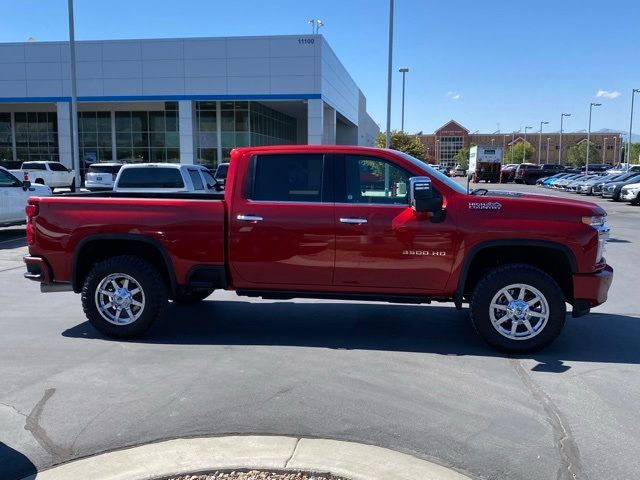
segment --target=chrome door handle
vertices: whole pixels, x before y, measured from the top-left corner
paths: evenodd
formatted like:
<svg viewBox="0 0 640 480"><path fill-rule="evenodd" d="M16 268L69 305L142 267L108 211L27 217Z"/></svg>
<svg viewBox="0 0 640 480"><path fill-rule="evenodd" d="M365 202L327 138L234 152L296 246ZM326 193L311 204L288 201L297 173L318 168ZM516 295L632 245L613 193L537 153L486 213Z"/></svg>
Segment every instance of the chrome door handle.
<svg viewBox="0 0 640 480"><path fill-rule="evenodd" d="M351 224L362 224L367 223L367 219L347 217L348 218L340 218L340 222L342 223Z"/></svg>
<svg viewBox="0 0 640 480"><path fill-rule="evenodd" d="M264 218L260 216L250 215L239 214L241 215L237 215L237 220L243 221L256 222L264 220L262 219Z"/></svg>

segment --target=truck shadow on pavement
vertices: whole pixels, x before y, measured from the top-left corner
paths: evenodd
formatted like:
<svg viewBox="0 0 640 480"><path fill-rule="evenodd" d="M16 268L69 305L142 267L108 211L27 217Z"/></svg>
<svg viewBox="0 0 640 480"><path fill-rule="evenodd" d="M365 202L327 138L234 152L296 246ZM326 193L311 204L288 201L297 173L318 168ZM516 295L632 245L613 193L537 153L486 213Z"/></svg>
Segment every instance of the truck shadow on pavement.
<svg viewBox="0 0 640 480"><path fill-rule="evenodd" d="M26 238L25 227L8 227L6 228L0 228L0 250L11 249L22 247L27 245Z"/></svg>
<svg viewBox="0 0 640 480"><path fill-rule="evenodd" d="M33 463L23 454L0 441L0 480L14 480L26 477L37 473L37 470Z"/></svg>
<svg viewBox="0 0 640 480"><path fill-rule="evenodd" d="M469 319L467 310L458 311L451 307L437 307L344 303L295 303L289 302L267 303L254 303L239 301L205 301L198 305L188 306L169 305L165 318L153 327L144 337L126 341L132 343L179 345L223 345L312 347L338 349L428 353L444 355L509 357L491 349L477 336ZM569 369L563 362L574 361L640 364L640 350L637 346L637 340L640 336L640 318L622 315L592 313L576 320L569 315L561 336L548 348L542 352L516 358L531 358L540 362L533 370L560 373ZM63 332L64 337L100 339L118 342L99 333L86 321Z"/></svg>

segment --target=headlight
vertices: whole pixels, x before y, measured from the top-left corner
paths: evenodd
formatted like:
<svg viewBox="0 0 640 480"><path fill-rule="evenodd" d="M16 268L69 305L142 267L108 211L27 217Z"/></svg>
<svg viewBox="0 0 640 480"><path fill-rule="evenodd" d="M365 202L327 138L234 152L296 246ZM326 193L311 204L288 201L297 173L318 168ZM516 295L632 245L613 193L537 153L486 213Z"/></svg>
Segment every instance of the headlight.
<svg viewBox="0 0 640 480"><path fill-rule="evenodd" d="M583 216L582 219L582 223L595 227L604 226L604 225L606 221L606 216L602 215L599 215L595 216Z"/></svg>
<svg viewBox="0 0 640 480"><path fill-rule="evenodd" d="M605 225L606 221L606 215L598 215L594 216L586 216L582 217L582 222L587 225L591 226L598 231L598 245L596 255L596 264L601 263L605 252L610 229Z"/></svg>

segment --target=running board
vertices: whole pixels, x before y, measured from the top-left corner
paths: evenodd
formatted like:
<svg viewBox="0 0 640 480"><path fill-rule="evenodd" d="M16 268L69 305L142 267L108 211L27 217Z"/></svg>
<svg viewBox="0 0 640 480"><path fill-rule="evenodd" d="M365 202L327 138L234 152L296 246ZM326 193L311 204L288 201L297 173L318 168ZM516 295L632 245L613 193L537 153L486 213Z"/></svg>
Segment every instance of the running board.
<svg viewBox="0 0 640 480"><path fill-rule="evenodd" d="M406 295L371 294L353 293L336 293L293 291L259 290L242 290L236 290L237 295L242 296L275 300L288 300L298 298L304 298L328 300L376 301L377 302L397 303L420 304L429 304L432 300L430 297Z"/></svg>

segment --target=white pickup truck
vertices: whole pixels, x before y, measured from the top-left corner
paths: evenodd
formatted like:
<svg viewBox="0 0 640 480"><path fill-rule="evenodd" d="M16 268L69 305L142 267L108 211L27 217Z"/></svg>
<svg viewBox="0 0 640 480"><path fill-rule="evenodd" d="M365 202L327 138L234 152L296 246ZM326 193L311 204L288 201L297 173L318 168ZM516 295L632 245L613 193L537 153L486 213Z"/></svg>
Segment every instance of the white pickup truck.
<svg viewBox="0 0 640 480"><path fill-rule="evenodd" d="M166 163L148 163L146 164L134 164L124 165L120 170L116 178L113 189L114 192L126 192L133 193L137 192L156 193L188 193L205 194L219 192L221 187L207 168L201 165L190 165Z"/></svg>
<svg viewBox="0 0 640 480"><path fill-rule="evenodd" d="M25 209L29 197L42 195L47 196L52 194L51 189L44 185L31 185L29 181L23 181L18 178L7 169L0 167L0 227L24 224L26 221Z"/></svg>
<svg viewBox="0 0 640 480"><path fill-rule="evenodd" d="M59 188L69 188L73 193L76 189L75 180L75 172L69 169L59 162L53 161L27 161L22 164L19 170L10 171L23 180L27 179L33 184L39 184L48 186L52 189ZM25 172L27 175L25 178Z"/></svg>

